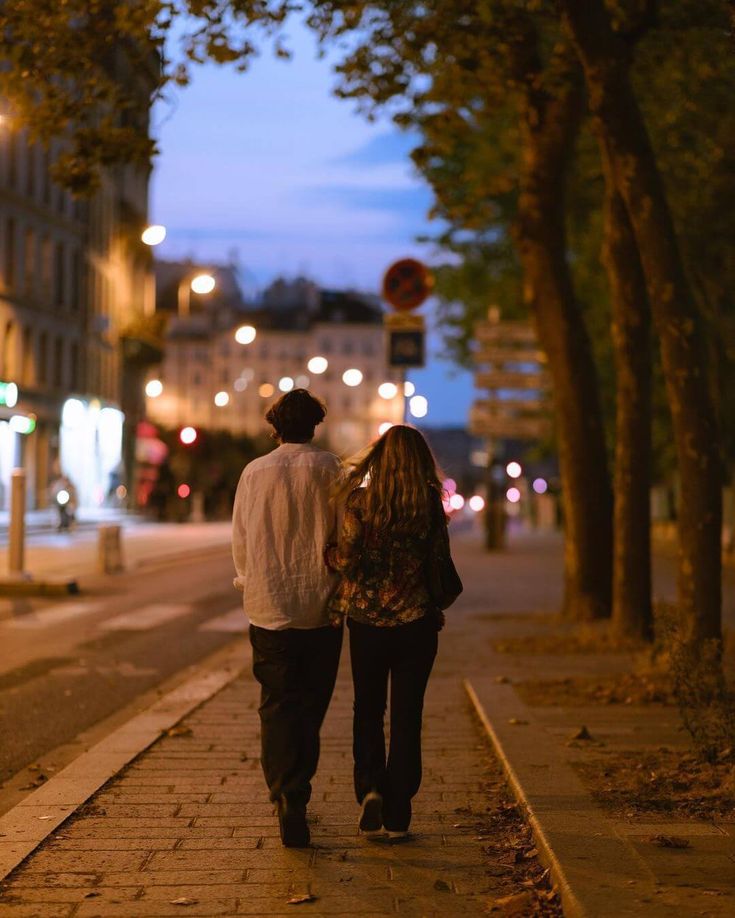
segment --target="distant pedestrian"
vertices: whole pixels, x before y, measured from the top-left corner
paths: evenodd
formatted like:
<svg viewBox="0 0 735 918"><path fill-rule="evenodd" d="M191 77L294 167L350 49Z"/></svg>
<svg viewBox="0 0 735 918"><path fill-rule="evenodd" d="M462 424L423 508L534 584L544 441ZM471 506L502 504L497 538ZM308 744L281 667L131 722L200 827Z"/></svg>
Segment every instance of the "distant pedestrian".
<svg viewBox="0 0 735 918"><path fill-rule="evenodd" d="M326 407L305 389L295 389L282 396L265 415L279 444L274 451L247 464L240 478L233 509L233 555L237 576L234 584L243 592L244 610L250 621L250 638L253 650L253 672L261 687L261 763L272 801L276 804L282 841L288 847L305 847L311 841L305 813L319 756L319 732L334 688L342 640L342 629L329 624L328 604L337 580L324 566L324 548L335 535L337 521L332 492L342 470L338 457L311 444L316 426L325 418Z"/></svg>
<svg viewBox="0 0 735 918"><path fill-rule="evenodd" d="M421 433L407 426L392 426L353 467L340 491L347 498L339 542L327 549L327 563L343 577L331 604L333 618L347 616L354 688L354 782L357 799L362 808L358 827L367 834L385 829L393 839L407 836L412 814L411 802L422 782L421 735L424 693L437 651L437 634L444 624L443 611L463 589L451 560L446 517L442 503L442 486L433 456ZM387 760L383 722L390 680L390 743Z"/></svg>

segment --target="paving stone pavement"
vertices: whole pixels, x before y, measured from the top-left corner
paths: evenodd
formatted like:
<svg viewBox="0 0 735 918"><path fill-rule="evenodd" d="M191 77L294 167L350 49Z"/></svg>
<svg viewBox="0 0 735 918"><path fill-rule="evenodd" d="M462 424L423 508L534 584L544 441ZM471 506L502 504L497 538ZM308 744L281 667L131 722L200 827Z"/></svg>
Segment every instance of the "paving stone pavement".
<svg viewBox="0 0 735 918"><path fill-rule="evenodd" d="M311 915L353 914L484 915L496 881L487 872L487 857L473 827L459 824L458 808L481 813L490 803L482 784L489 762L488 745L474 720L459 677L447 659L430 684L425 715L425 777L415 804L414 837L409 843L370 842L358 836L356 826L358 812L351 786L351 689L346 651L337 688L322 734L322 755L311 806L313 847L304 851L283 849L260 769L256 684L248 672L194 712L108 784L6 880L0 899L0 916L10 918L76 916L277 915L295 912L288 898L311 892L316 901L295 907Z"/></svg>

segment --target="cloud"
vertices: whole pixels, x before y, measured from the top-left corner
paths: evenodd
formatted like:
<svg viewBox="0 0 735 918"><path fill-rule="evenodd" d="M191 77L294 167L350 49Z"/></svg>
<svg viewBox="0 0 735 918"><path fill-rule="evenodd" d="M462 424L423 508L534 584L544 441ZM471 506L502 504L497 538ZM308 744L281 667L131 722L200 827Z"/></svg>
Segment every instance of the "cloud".
<svg viewBox="0 0 735 918"><path fill-rule="evenodd" d="M337 157L334 162L339 164L360 166L381 165L400 163L410 163L410 153L419 143L420 137L413 133L396 130L379 134L373 137L355 150Z"/></svg>

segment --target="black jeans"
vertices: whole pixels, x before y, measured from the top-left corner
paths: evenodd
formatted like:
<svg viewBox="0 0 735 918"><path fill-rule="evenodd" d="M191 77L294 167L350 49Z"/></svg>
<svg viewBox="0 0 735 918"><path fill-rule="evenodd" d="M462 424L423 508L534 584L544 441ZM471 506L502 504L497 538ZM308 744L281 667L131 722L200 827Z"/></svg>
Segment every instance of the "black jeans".
<svg viewBox="0 0 735 918"><path fill-rule="evenodd" d="M437 626L431 615L417 621L392 627L379 627L348 620L352 669L355 696L353 738L355 792L359 803L373 789L383 795L383 820L386 830L407 831L411 817L411 801L419 788L422 776L421 734L424 693L437 651ZM386 762L384 723L389 677L390 681L390 745Z"/></svg>
<svg viewBox="0 0 735 918"><path fill-rule="evenodd" d="M261 724L261 763L271 799L276 802L283 793L292 805L305 808L311 796L311 780L316 770L320 751L319 732L331 698L336 678L342 641L342 628L333 628L269 630L250 625L250 638L253 649L253 674L261 686L261 701L259 709Z"/></svg>

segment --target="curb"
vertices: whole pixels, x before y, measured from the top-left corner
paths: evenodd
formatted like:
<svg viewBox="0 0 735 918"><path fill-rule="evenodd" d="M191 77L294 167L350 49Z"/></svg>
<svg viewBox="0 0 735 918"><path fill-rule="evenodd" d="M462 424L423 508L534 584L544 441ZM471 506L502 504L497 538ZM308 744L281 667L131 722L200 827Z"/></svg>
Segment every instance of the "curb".
<svg viewBox="0 0 735 918"><path fill-rule="evenodd" d="M515 798L524 809L543 863L549 868L560 893L565 918L615 918L650 914L642 896L652 888L654 877L629 845L616 834L612 824L599 809L577 775L559 751L554 740L533 719L532 711L519 699L511 685L492 684L493 708L497 715L492 722L480 695L487 697L487 691L479 693L469 679L463 679L463 685L505 772ZM605 865L608 869L601 875L599 865Z"/></svg>
<svg viewBox="0 0 735 918"><path fill-rule="evenodd" d="M0 818L0 882L6 877L87 800L123 768L157 741L161 735L240 676L246 668L244 643L237 641L225 661L212 668L202 667L199 672L122 725L77 758Z"/></svg>

